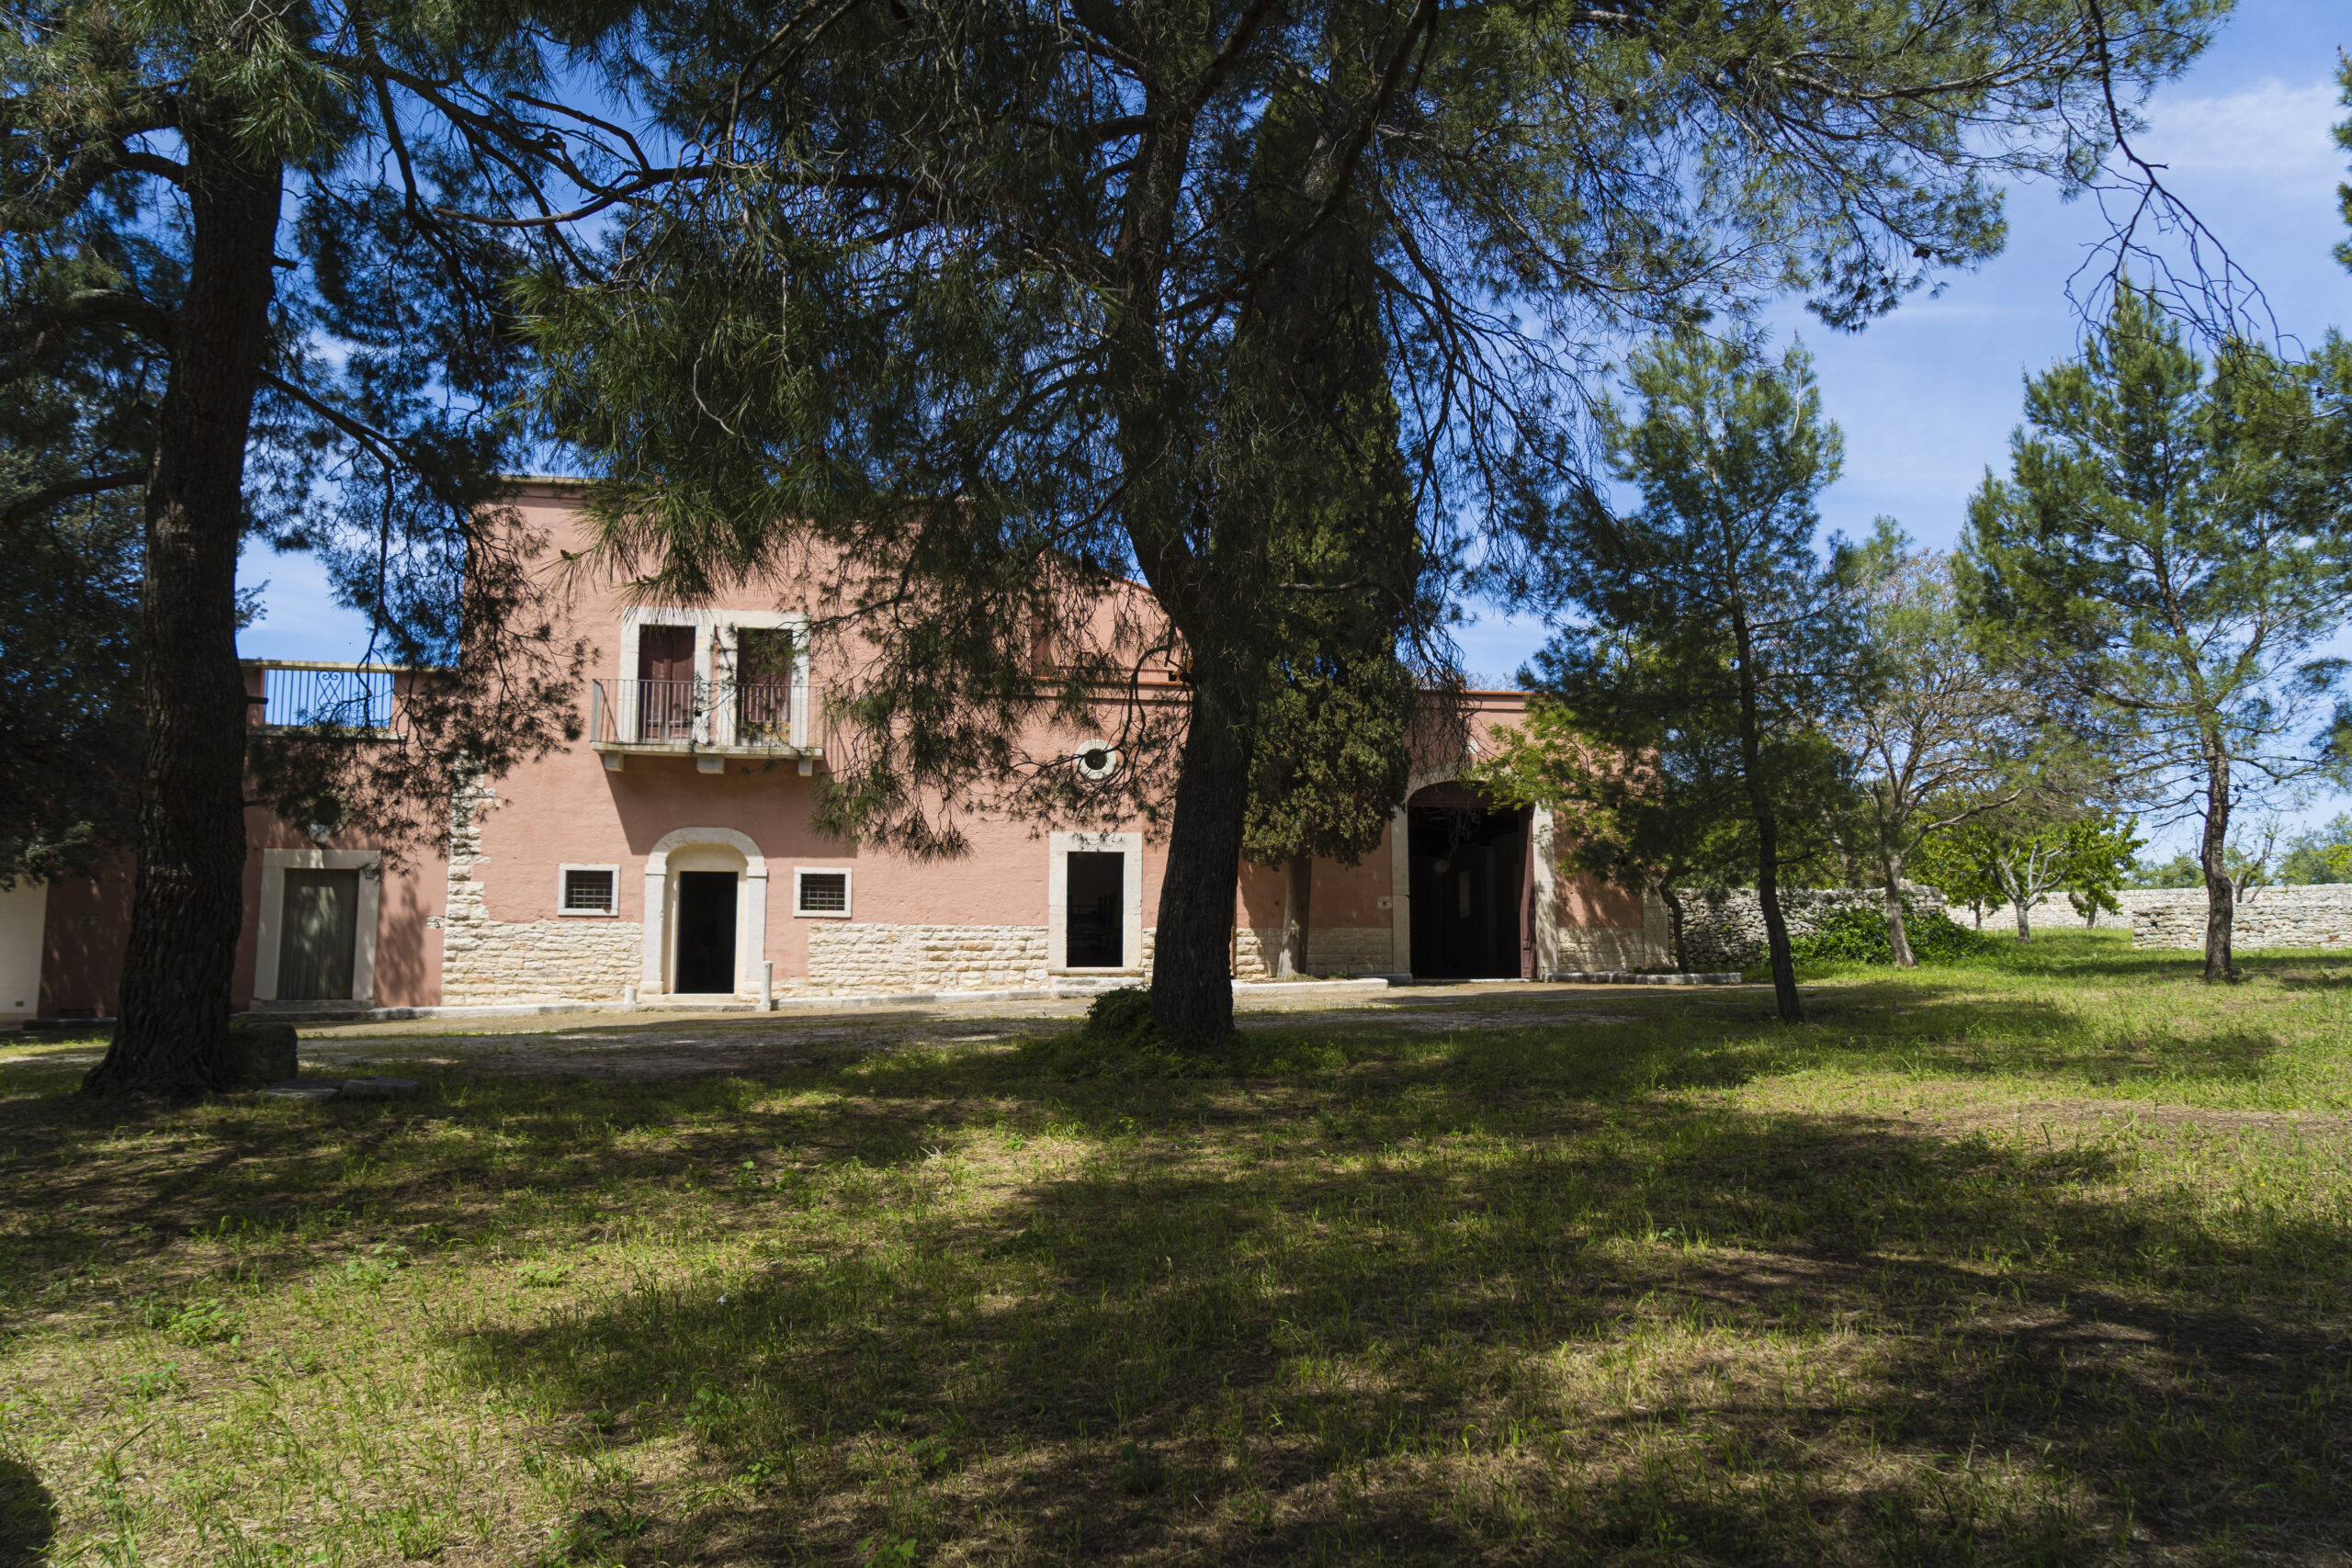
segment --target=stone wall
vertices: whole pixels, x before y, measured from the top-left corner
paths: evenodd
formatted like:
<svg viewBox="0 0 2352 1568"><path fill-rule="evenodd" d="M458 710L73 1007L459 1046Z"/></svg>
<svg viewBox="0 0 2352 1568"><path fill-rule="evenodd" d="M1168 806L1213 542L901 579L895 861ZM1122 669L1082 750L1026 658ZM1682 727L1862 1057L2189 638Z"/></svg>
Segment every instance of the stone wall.
<svg viewBox="0 0 2352 1568"><path fill-rule="evenodd" d="M1553 972L1565 973L1652 969L1670 966L1672 960L1662 906L1656 910L1656 919L1640 927L1580 927L1563 924L1556 930L1557 957Z"/></svg>
<svg viewBox="0 0 2352 1568"><path fill-rule="evenodd" d="M989 926L901 925L837 921L808 921L808 966L804 987L810 991L874 992L1002 988L1042 985L1047 980L1047 928L1041 926Z"/></svg>
<svg viewBox="0 0 2352 1568"><path fill-rule="evenodd" d="M442 919L443 960L440 1004L449 1006L529 1002L622 1000L623 987L637 985L640 974L643 933L639 922L584 917L523 922L499 921L487 916L482 874L489 862L481 853L480 813L491 797L479 789L461 790L455 809L449 853L447 908Z"/></svg>
<svg viewBox="0 0 2352 1568"><path fill-rule="evenodd" d="M1310 976L1382 975L1394 969L1394 937L1390 927L1311 928L1308 935L1306 973ZM1280 928L1241 928L1235 931L1234 978L1243 982L1272 981L1281 943Z"/></svg>
<svg viewBox="0 0 2352 1568"><path fill-rule="evenodd" d="M2251 892L2235 906L2231 944L2233 950L2292 947L2340 947L2352 945L2352 885L2264 887ZM2132 928L2134 948L2203 950L2208 900L2203 888L2130 890L2117 896Z"/></svg>
<svg viewBox="0 0 2352 1568"><path fill-rule="evenodd" d="M973 990L1035 987L1048 983L1048 928L1023 926L898 925L848 921L810 921L808 976L787 988L805 993L856 993ZM1141 983L1148 983L1156 931L1147 927L1142 934Z"/></svg>
<svg viewBox="0 0 2352 1568"><path fill-rule="evenodd" d="M1684 892L1686 962L1692 970L1745 969L1765 962L1766 936L1758 894L1752 889L1716 889ZM1783 889L1781 894L1781 912L1792 941L1812 933L1825 918L1839 909L1856 906L1882 909L1883 895L1876 889ZM1914 908L1941 908L1940 896L1927 888L1912 888L1919 897Z"/></svg>

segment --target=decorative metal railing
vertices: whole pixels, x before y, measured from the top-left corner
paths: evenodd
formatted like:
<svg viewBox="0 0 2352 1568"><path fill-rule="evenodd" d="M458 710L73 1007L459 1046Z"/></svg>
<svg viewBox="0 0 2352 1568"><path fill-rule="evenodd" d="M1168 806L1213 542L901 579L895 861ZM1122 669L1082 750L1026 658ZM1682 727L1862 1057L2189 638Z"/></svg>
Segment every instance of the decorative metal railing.
<svg viewBox="0 0 2352 1568"><path fill-rule="evenodd" d="M591 689L590 737L593 743L607 745L652 745L751 750L788 750L805 747L807 741L797 738L796 720L806 701L792 683L727 681L594 680Z"/></svg>
<svg viewBox="0 0 2352 1568"><path fill-rule="evenodd" d="M356 730L387 731L395 725L396 682L402 670L393 666L290 661L249 661L248 669L257 664L263 676L255 722L274 728L322 726Z"/></svg>

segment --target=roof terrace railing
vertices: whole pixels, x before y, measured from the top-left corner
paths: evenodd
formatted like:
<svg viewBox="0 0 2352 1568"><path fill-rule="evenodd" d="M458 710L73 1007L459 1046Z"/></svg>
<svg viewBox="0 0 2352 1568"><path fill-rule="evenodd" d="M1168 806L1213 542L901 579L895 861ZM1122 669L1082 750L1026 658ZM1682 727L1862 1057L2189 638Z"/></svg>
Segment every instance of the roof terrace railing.
<svg viewBox="0 0 2352 1568"><path fill-rule="evenodd" d="M302 728L324 726L351 730L389 731L394 727L398 678L408 671L405 666L291 660L245 660L247 670L258 669L262 678L255 723L262 728Z"/></svg>

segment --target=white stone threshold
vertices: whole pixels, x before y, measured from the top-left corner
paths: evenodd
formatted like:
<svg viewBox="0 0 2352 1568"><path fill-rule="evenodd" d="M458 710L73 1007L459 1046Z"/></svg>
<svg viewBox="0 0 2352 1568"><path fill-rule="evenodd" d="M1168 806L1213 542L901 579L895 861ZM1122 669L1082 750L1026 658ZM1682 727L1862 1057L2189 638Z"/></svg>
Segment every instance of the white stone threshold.
<svg viewBox="0 0 2352 1568"><path fill-rule="evenodd" d="M1736 986L1745 984L1744 976L1738 972L1706 972L1648 974L1621 971L1600 972L1563 972L1548 976L1554 983L1568 984L1692 986Z"/></svg>

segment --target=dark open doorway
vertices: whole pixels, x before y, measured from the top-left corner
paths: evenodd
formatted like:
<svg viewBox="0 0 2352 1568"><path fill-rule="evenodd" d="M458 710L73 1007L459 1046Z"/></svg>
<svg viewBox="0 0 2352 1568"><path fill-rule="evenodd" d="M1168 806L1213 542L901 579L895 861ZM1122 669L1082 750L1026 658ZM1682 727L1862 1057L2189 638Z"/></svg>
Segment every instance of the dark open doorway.
<svg viewBox="0 0 2352 1568"><path fill-rule="evenodd" d="M730 872L689 871L679 874L676 945L676 991L682 994L730 994L735 990L737 898L737 874Z"/></svg>
<svg viewBox="0 0 2352 1568"><path fill-rule="evenodd" d="M1083 852L1067 855L1066 919L1068 968L1118 968L1124 966L1125 856L1124 852Z"/></svg>
<svg viewBox="0 0 2352 1568"><path fill-rule="evenodd" d="M1491 809L1481 797L1457 786L1439 785L1417 794L1408 807L1411 966L1416 978L1515 978L1529 976L1532 967L1532 930L1528 868L1530 814L1524 809Z"/></svg>

